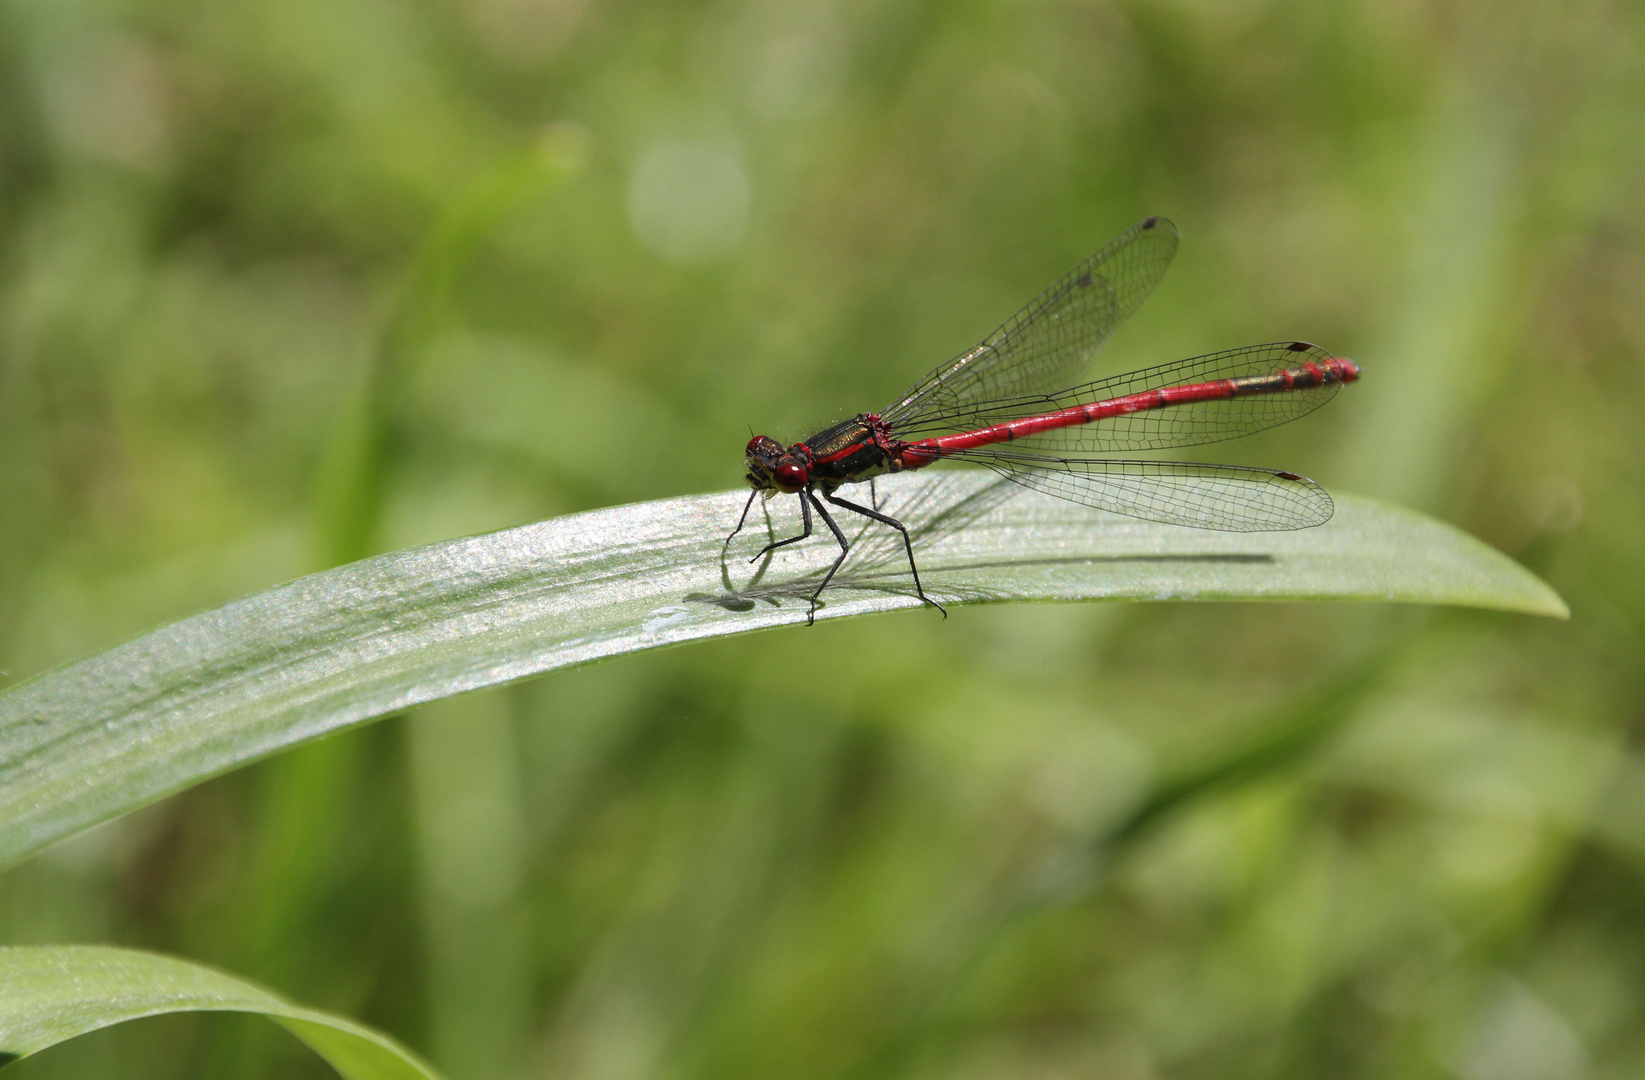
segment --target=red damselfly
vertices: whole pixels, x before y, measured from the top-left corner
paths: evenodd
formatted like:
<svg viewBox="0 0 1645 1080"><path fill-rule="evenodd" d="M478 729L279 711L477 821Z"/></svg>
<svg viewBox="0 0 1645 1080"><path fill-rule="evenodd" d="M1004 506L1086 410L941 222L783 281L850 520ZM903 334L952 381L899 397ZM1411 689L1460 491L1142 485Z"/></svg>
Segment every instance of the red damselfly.
<svg viewBox="0 0 1645 1080"><path fill-rule="evenodd" d="M1090 506L1147 520L1207 529L1244 532L1295 530L1329 521L1335 507L1324 489L1297 473L1249 467L1109 458L1110 453L1196 445L1232 439L1294 420L1316 409L1361 373L1354 363L1304 341L1281 341L1214 353L1073 386L1104 341L1142 304L1165 272L1178 246L1179 232L1170 220L1153 216L1132 227L1062 278L972 349L936 369L885 409L842 422L787 447L767 436L755 436L746 446L747 480L754 489L728 542L740 532L757 495L797 494L804 527L799 535L767 544L753 559L811 536L813 508L837 540L842 550L811 596L811 610L850 552L850 542L823 505L824 500L900 531L919 598L942 611L922 588L907 527L877 509L836 497L839 487L948 460L978 463L1028 488Z"/></svg>

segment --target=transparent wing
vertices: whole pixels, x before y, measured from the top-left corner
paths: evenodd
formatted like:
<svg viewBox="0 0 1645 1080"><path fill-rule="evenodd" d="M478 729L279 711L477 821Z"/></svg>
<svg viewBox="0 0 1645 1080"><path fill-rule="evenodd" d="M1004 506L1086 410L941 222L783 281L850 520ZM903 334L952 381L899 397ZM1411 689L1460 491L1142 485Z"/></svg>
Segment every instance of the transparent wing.
<svg viewBox="0 0 1645 1080"><path fill-rule="evenodd" d="M955 460L968 460L988 466L1016 483L1069 501L1136 518L1205 529L1238 532L1287 531L1325 524L1335 512L1331 497L1313 481L1299 475L1257 468L1191 463L1056 458L990 448L953 455Z"/></svg>
<svg viewBox="0 0 1645 1080"><path fill-rule="evenodd" d="M1145 301L1165 272L1176 251L1180 235L1171 220L1155 216L1131 227L1040 295L974 348L936 369L880 414L895 427L924 425L934 417L958 413L969 403L1047 393L1063 389L1084 373L1101 344Z"/></svg>
<svg viewBox="0 0 1645 1080"><path fill-rule="evenodd" d="M1321 385L1243 394L1231 398L1185 402L1118 415L1025 438L1011 444L1015 449L1055 454L1096 454L1198 445L1237 438L1296 420L1323 405L1341 389L1341 381L1333 377ZM1160 389L1271 375L1334 359L1326 349L1300 342L1271 342L1177 361L1047 394L974 403L946 413L929 413L892 428L894 436L909 441L960 431L971 431L1015 420Z"/></svg>

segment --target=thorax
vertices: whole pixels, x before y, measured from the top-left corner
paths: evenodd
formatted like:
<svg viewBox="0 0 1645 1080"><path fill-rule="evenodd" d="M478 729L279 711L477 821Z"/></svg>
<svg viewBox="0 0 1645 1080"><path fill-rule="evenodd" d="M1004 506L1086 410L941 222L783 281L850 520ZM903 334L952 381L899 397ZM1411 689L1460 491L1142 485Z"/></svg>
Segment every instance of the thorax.
<svg viewBox="0 0 1645 1080"><path fill-rule="evenodd" d="M872 417L860 415L832 426L804 440L804 444L810 451L812 477L830 487L863 480L894 470L892 461L883 445L883 433L878 433Z"/></svg>

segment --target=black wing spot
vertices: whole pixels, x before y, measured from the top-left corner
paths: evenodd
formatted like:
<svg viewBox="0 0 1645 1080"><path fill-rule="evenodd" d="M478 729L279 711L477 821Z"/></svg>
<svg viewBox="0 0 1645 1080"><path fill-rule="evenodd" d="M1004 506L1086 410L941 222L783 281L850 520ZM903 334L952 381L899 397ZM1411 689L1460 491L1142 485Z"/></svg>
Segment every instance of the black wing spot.
<svg viewBox="0 0 1645 1080"><path fill-rule="evenodd" d="M1301 481L1305 479L1301 475L1289 472L1279 472L1275 474L1280 478L1290 481Z"/></svg>
<svg viewBox="0 0 1645 1080"><path fill-rule="evenodd" d="M1298 341L1291 343L1288 347L1288 351L1296 352L1305 351L1312 347L1308 343Z"/></svg>
<svg viewBox="0 0 1645 1080"><path fill-rule="evenodd" d="M1141 223L1141 228L1146 229L1151 229L1155 227L1159 220L1157 216L1150 216Z"/></svg>
<svg viewBox="0 0 1645 1080"><path fill-rule="evenodd" d="M1089 287L1092 283L1092 275L1088 273L1079 278L1076 283L1079 287L1084 288Z"/></svg>

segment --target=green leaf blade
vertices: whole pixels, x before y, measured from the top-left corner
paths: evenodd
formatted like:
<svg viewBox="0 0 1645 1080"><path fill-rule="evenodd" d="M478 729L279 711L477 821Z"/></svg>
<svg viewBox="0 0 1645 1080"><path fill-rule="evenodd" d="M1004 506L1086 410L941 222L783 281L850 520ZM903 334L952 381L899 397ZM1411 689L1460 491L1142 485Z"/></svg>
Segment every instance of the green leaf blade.
<svg viewBox="0 0 1645 1080"><path fill-rule="evenodd" d="M440 1080L439 1074L394 1040L352 1021L292 1004L258 986L210 968L177 959L130 950L97 946L45 946L37 947L0 947L0 1064L32 1054L74 1037L134 1019L176 1012L220 1011L262 1014L287 1028L333 1065L345 1080Z"/></svg>
<svg viewBox="0 0 1645 1080"><path fill-rule="evenodd" d="M16 862L56 840L287 746L433 700L627 652L805 621L809 594L838 550L826 532L751 566L747 559L770 539L798 531L791 499L757 505L745 532L722 559L722 543L748 495L731 492L618 507L384 555L304 578L168 626L0 693L0 866ZM1142 600L1363 600L1460 605L1565 617L1566 606L1547 585L1500 553L1433 518L1359 498L1340 497L1336 517L1324 527L1290 533L1220 534L1125 519L1028 493L987 473L954 471L900 476L881 486L881 508L909 522L927 591L947 605L1007 601ZM851 533L857 544L817 613L820 620L917 605L899 537L880 525Z"/></svg>

